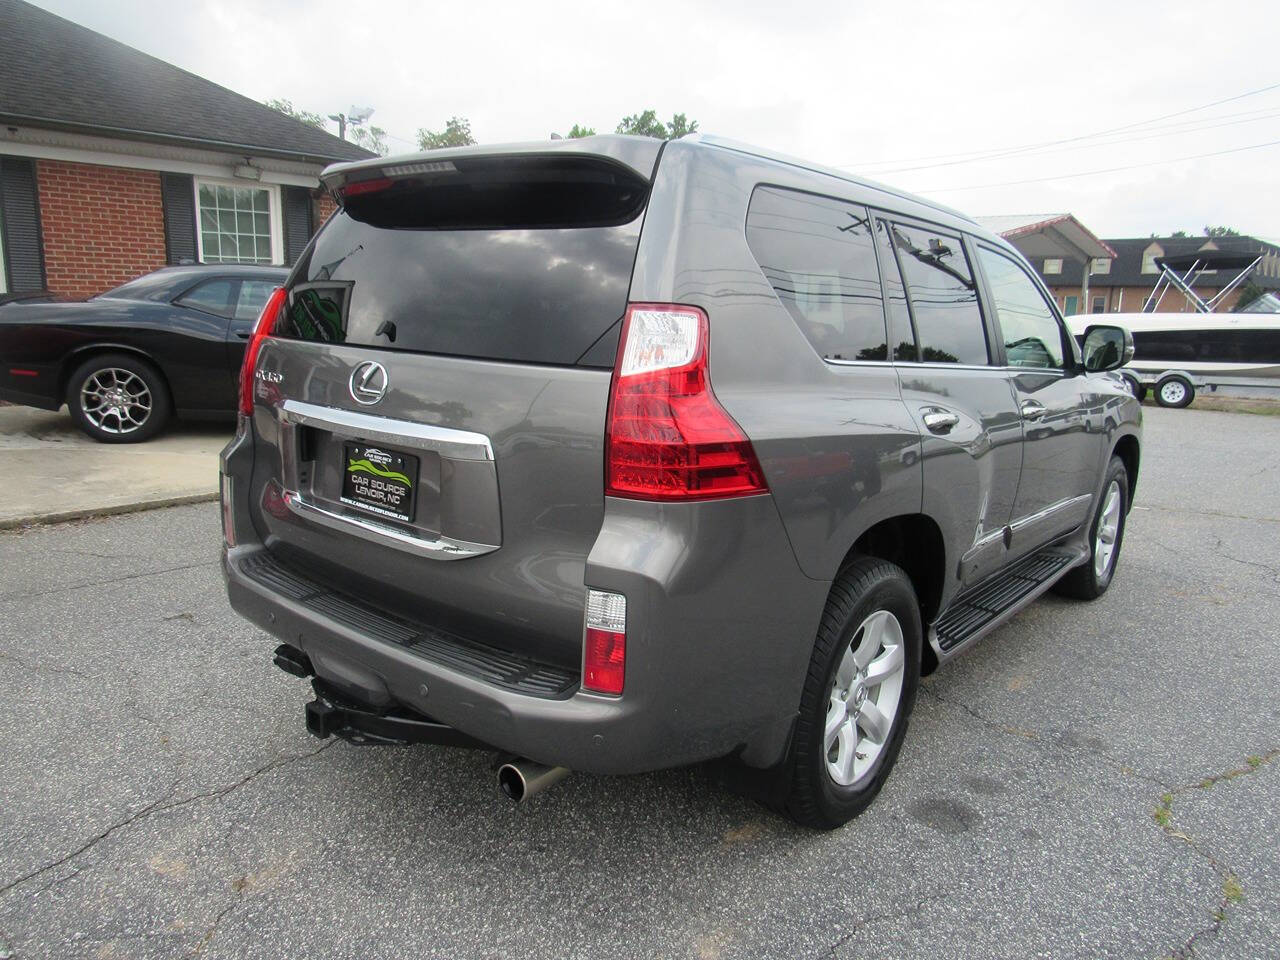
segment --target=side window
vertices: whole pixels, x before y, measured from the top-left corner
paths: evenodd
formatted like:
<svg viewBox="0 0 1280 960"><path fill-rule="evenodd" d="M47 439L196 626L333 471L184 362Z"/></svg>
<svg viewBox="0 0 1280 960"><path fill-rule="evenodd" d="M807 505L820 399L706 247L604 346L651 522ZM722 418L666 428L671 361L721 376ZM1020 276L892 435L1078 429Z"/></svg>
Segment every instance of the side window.
<svg viewBox="0 0 1280 960"><path fill-rule="evenodd" d="M243 280L240 285L240 289L234 313L234 319L239 322L255 322L277 284L269 281Z"/></svg>
<svg viewBox="0 0 1280 960"><path fill-rule="evenodd" d="M894 247L905 279L919 343L919 358L922 362L985 365L989 364L989 354L974 280L960 238L933 229L893 223L890 227Z"/></svg>
<svg viewBox="0 0 1280 960"><path fill-rule="evenodd" d="M889 342L892 352L892 359L899 361L918 361L916 341L906 297L906 291L893 248L889 223L882 219L876 219L876 240L882 274L888 324Z"/></svg>
<svg viewBox="0 0 1280 960"><path fill-rule="evenodd" d="M1027 274L1014 260L980 246L978 256L989 286L990 294L1005 347L1007 362L1010 366L1050 369L1063 369L1064 361L1062 328L1040 291Z"/></svg>
<svg viewBox="0 0 1280 960"><path fill-rule="evenodd" d="M177 298L176 303L207 313L230 319L234 311L233 296L235 281L227 279L213 279L201 283Z"/></svg>
<svg viewBox="0 0 1280 960"><path fill-rule="evenodd" d="M887 360L888 354L879 275L867 211L863 207L820 196L770 187L758 187L753 194L747 217L747 240L753 255L778 296L813 347L826 360Z"/></svg>

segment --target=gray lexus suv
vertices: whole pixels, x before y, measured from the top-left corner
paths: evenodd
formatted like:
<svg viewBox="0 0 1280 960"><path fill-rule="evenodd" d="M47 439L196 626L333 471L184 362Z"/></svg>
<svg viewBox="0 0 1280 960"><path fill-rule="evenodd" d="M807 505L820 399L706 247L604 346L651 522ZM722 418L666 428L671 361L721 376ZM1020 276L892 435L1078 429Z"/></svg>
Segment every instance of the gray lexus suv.
<svg viewBox="0 0 1280 960"><path fill-rule="evenodd" d="M275 663L314 686L305 714L311 732L361 743L430 743L486 747L501 755L500 787L519 800L573 770L618 775L726 757L766 786L760 796L796 822L826 828L842 825L875 798L900 752L921 675L962 652L1048 589L1088 600L1105 592L1115 571L1140 463L1140 407L1114 371L1132 354L1127 332L1100 324L1073 341L1046 291L1017 251L961 214L845 174L704 135L671 141L605 136L530 145L461 148L333 166L322 177L339 206L263 311L246 350L237 435L221 455L224 567L232 607L276 638Z"/></svg>

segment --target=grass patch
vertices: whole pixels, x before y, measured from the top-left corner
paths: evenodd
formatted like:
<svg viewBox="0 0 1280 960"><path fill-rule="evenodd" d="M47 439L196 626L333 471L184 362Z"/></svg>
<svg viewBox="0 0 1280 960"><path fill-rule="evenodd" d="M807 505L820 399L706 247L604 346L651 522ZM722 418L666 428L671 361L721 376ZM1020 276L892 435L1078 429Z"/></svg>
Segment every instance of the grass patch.
<svg viewBox="0 0 1280 960"><path fill-rule="evenodd" d="M1223 894L1226 900L1231 903L1237 903L1243 898L1244 892L1242 886L1234 875L1229 875L1224 882L1223 887Z"/></svg>

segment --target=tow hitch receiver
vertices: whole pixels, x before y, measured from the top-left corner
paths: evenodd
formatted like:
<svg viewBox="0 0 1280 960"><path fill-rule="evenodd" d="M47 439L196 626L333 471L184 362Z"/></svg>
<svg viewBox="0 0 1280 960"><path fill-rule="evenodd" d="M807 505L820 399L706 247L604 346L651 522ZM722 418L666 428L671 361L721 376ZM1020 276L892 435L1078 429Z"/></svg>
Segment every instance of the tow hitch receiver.
<svg viewBox="0 0 1280 960"><path fill-rule="evenodd" d="M472 748L489 748L485 744L449 726L402 707L381 711L342 698L317 678L312 680L316 699L305 706L306 728L321 740L334 735L358 745L390 745L431 744Z"/></svg>

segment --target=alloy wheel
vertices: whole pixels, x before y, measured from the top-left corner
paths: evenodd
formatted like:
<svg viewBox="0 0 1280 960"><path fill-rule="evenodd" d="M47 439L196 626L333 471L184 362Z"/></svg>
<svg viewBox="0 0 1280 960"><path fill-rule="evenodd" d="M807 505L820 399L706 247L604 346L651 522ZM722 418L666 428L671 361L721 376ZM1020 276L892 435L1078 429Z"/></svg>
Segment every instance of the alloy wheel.
<svg viewBox="0 0 1280 960"><path fill-rule="evenodd" d="M1110 571L1116 552L1121 518L1122 496L1118 480L1112 480L1106 491L1102 510L1098 521L1094 547L1094 571L1097 579L1102 582Z"/></svg>
<svg viewBox="0 0 1280 960"><path fill-rule="evenodd" d="M903 631L900 623L892 613L880 609L867 617L854 633L836 670L829 693L823 743L827 773L836 784L854 786L870 773L888 741L901 702L905 662Z"/></svg>
<svg viewBox="0 0 1280 960"><path fill-rule="evenodd" d="M143 427L151 416L153 403L151 391L141 377L129 370L113 367L96 371L85 380L80 393L81 406L89 423L105 433L116 435L130 434Z"/></svg>

